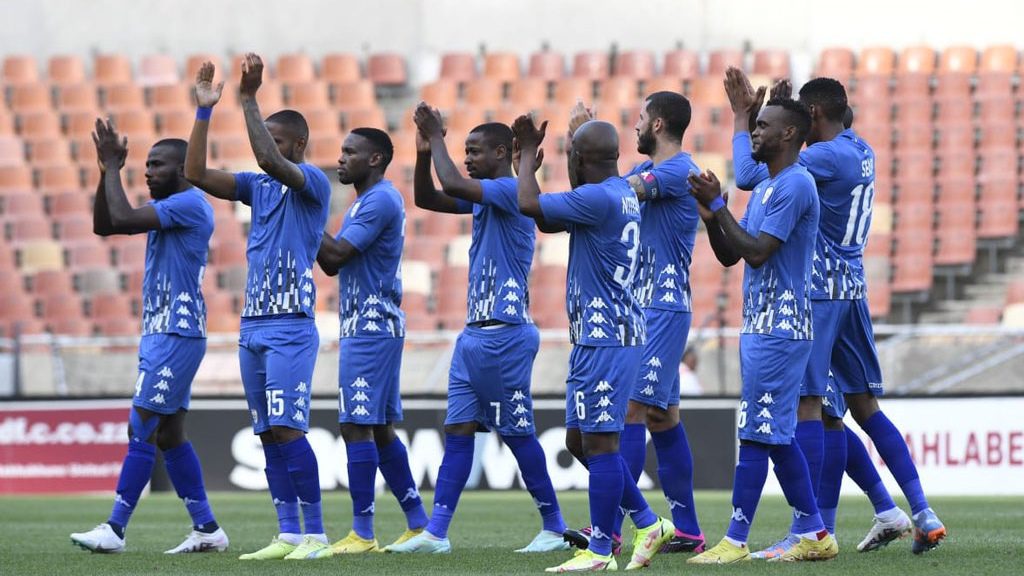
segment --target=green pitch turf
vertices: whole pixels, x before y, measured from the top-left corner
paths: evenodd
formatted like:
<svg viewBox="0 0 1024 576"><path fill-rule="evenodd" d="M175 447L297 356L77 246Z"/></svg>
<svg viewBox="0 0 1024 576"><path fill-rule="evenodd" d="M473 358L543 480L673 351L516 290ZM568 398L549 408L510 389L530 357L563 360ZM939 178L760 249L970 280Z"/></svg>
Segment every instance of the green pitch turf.
<svg viewBox="0 0 1024 576"><path fill-rule="evenodd" d="M211 499L219 521L232 539L228 553L166 556L161 552L180 543L190 528L187 516L179 500L167 493L150 495L142 500L128 530L128 552L118 555L93 555L70 544L69 532L84 531L107 518L111 497L0 497L0 530L0 575L55 574L62 576L109 574L236 574L248 576L267 574L316 574L369 576L383 574L460 576L466 574L537 574L569 557L565 552L531 555L513 554L512 549L525 545L539 529L539 520L526 492L469 492L463 495L451 532L453 554L434 556L369 554L303 562L240 562L236 555L264 546L277 530L272 506L265 494L213 493ZM686 555L658 555L648 573L845 574L864 576L936 574L1024 574L1024 498L935 498L930 501L950 530L946 543L928 554L913 557L908 538L875 553L857 554L855 547L870 525L871 511L865 498L844 498L839 515L840 558L830 562L792 565L756 563L727 567L686 566ZM785 533L790 517L782 497L766 497L757 511L752 547L766 546ZM728 493L698 493L697 505L706 535L714 542L722 537L731 511ZM404 530L404 518L388 492L378 497L377 533L382 545L389 543ZM328 534L332 541L344 536L349 528L350 504L346 493L334 492L325 497L325 514ZM585 525L588 514L585 492L560 493L561 506L571 526ZM656 511L665 512L664 500L654 493L647 494ZM618 564L624 569L629 546Z"/></svg>

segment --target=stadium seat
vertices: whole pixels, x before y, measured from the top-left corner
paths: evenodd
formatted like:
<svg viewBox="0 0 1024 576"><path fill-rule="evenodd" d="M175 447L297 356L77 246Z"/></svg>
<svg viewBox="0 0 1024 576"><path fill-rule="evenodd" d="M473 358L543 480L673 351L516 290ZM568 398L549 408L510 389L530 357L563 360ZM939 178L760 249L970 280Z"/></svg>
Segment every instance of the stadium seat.
<svg viewBox="0 0 1024 576"><path fill-rule="evenodd" d="M689 86L690 90L688 95L695 106L706 106L716 108L722 108L729 105L726 93L723 87L721 77L707 76L692 79Z"/></svg>
<svg viewBox="0 0 1024 576"><path fill-rule="evenodd" d="M47 75L49 82L55 86L64 86L82 83L86 81L86 75L84 63L79 55L56 55L49 58L47 66L48 71Z"/></svg>
<svg viewBox="0 0 1024 576"><path fill-rule="evenodd" d="M680 49L665 52L662 69L662 75L666 77L672 77L684 80L689 80L697 77L701 75L700 57L698 53L692 51Z"/></svg>
<svg viewBox="0 0 1024 576"><path fill-rule="evenodd" d="M899 75L914 74L930 75L935 71L936 55L934 49L928 46L919 45L905 48L900 54L898 64L898 71Z"/></svg>
<svg viewBox="0 0 1024 576"><path fill-rule="evenodd" d="M1018 144L1018 131L1017 126L1005 118L1001 120L993 120L979 124L979 146L982 150L989 149L1014 149Z"/></svg>
<svg viewBox="0 0 1024 576"><path fill-rule="evenodd" d="M975 91L975 97L979 99L990 96L1004 97L1012 94L1014 87L1014 76L1012 72L994 71L983 71L977 75L977 83Z"/></svg>
<svg viewBox="0 0 1024 576"><path fill-rule="evenodd" d="M142 56L140 63L138 76L136 81L141 86L146 87L166 85L176 85L181 81L176 60L172 56L165 54L153 54Z"/></svg>
<svg viewBox="0 0 1024 576"><path fill-rule="evenodd" d="M602 51L584 51L575 54L573 60L573 76L577 78L584 78L592 80L602 80L608 77L609 73L609 58L608 54Z"/></svg>
<svg viewBox="0 0 1024 576"><path fill-rule="evenodd" d="M192 95L193 85L190 83L178 83L174 84L164 84L151 87L148 92L149 96L149 107L155 112L160 112L184 110L194 113L195 104Z"/></svg>
<svg viewBox="0 0 1024 576"><path fill-rule="evenodd" d="M1016 116L1016 102L1012 95L1007 94L1002 96L993 95L979 98L977 99L979 124L1006 122L1012 122Z"/></svg>
<svg viewBox="0 0 1024 576"><path fill-rule="evenodd" d="M303 112L310 109L322 109L330 107L330 100L328 92L328 87L326 84L313 80L315 81L298 82L286 84L286 90L288 94L287 103L289 107Z"/></svg>
<svg viewBox="0 0 1024 576"><path fill-rule="evenodd" d="M96 83L101 86L108 86L125 84L129 84L133 83L132 67L128 58L120 54L97 54L94 59L93 74L93 78Z"/></svg>
<svg viewBox="0 0 1024 576"><path fill-rule="evenodd" d="M210 137L233 136L247 136L247 132L244 117L241 113L217 113L215 112L210 120L209 131Z"/></svg>
<svg viewBox="0 0 1024 576"><path fill-rule="evenodd" d="M504 91L504 82L501 78L484 76L466 84L464 95L465 103L469 106L476 107L485 110L493 110L499 107L503 101Z"/></svg>
<svg viewBox="0 0 1024 576"><path fill-rule="evenodd" d="M936 207L936 238L937 242L934 261L935 265L954 266L970 265L974 262L976 255L976 237L975 233L976 219L976 212L974 203L963 203L941 202Z"/></svg>
<svg viewBox="0 0 1024 576"><path fill-rule="evenodd" d="M36 218L45 217L42 197L31 191L24 191L0 196L0 213L7 222L11 222L16 219L25 218Z"/></svg>
<svg viewBox="0 0 1024 576"><path fill-rule="evenodd" d="M896 134L895 146L897 151L906 150L929 150L934 146L935 132L931 123L923 123L919 120L911 119L908 121L899 123L895 126Z"/></svg>
<svg viewBox="0 0 1024 576"><path fill-rule="evenodd" d="M63 253L61 245L53 240L44 239L36 241L26 242L17 247L19 269L25 274L29 274L44 270L58 270L64 268Z"/></svg>
<svg viewBox="0 0 1024 576"><path fill-rule="evenodd" d="M237 333L240 327L240 315L235 309L235 296L227 292L213 289L204 291L203 295L207 311L206 325L207 333Z"/></svg>
<svg viewBox="0 0 1024 576"><path fill-rule="evenodd" d="M905 73L896 77L893 92L897 98L916 98L920 100L921 107L926 108L930 108L929 98L931 93L931 76L921 73Z"/></svg>
<svg viewBox="0 0 1024 576"><path fill-rule="evenodd" d="M893 268L893 275L891 283L892 291L898 293L911 293L929 291L933 283L933 262L930 255L918 254L903 255L897 251Z"/></svg>
<svg viewBox="0 0 1024 576"><path fill-rule="evenodd" d="M367 62L367 76L375 85L384 86L405 86L408 80L404 58L398 54L392 53L371 54Z"/></svg>
<svg viewBox="0 0 1024 576"><path fill-rule="evenodd" d="M25 146L23 142L20 138L13 136L0 136L0 166L21 165L26 161Z"/></svg>
<svg viewBox="0 0 1024 576"><path fill-rule="evenodd" d="M218 82L225 79L226 68L220 55L208 53L198 53L187 56L183 81L184 83L194 84L198 71L203 63L209 61L215 66L214 82Z"/></svg>
<svg viewBox="0 0 1024 576"><path fill-rule="evenodd" d="M312 60L308 55L301 53L292 53L290 54L283 54L278 57L275 68L275 76L277 80L287 85L291 85L309 83L316 81L316 73L314 64Z"/></svg>
<svg viewBox="0 0 1024 576"><path fill-rule="evenodd" d="M640 99L637 80L633 78L624 76L614 76L600 83L599 88L598 114L609 108L615 110L617 115L621 109L638 105ZM620 125L621 121L614 121L615 126Z"/></svg>
<svg viewBox="0 0 1024 576"><path fill-rule="evenodd" d="M993 147L981 151L979 157L979 173L990 178L997 176L1004 180L1013 178L1019 172L1019 158L1017 152L1011 149Z"/></svg>
<svg viewBox="0 0 1024 576"><path fill-rule="evenodd" d="M156 115L156 120L159 134L164 137L178 137L186 139L191 132L194 122L195 112L190 109L179 110L167 110L160 112Z"/></svg>
<svg viewBox="0 0 1024 576"><path fill-rule="evenodd" d="M842 47L824 49L819 56L816 72L816 76L830 77L836 79L845 84L853 74L855 57L853 51L848 48Z"/></svg>
<svg viewBox="0 0 1024 576"><path fill-rule="evenodd" d="M283 85L273 80L264 80L257 94L257 99L261 112L266 116L285 108ZM233 113L242 115L241 111ZM223 114L228 111L222 111L221 114Z"/></svg>
<svg viewBox="0 0 1024 576"><path fill-rule="evenodd" d="M136 109L132 108L119 111L112 114L111 116L118 131L122 136L126 136L129 140L129 148L133 144L132 140L145 139L152 139L155 135L155 119L153 113L146 109Z"/></svg>
<svg viewBox="0 0 1024 576"><path fill-rule="evenodd" d="M5 107L0 106L0 135L12 135L15 133L14 124L14 118Z"/></svg>
<svg viewBox="0 0 1024 576"><path fill-rule="evenodd" d="M754 51L753 73L769 76L773 79L789 78L791 74L789 52L788 50L770 49L762 49ZM844 81L845 77L839 80Z"/></svg>
<svg viewBox="0 0 1024 576"><path fill-rule="evenodd" d="M568 114L570 109L578 100L589 106L593 104L594 98L594 82L589 78L575 76L564 78L556 82L554 92L553 105L567 108L564 113Z"/></svg>
<svg viewBox="0 0 1024 576"><path fill-rule="evenodd" d="M64 113L70 112L87 111L97 115L100 108L98 93L96 86L91 83L80 83L66 85L59 88L57 99L57 107Z"/></svg>
<svg viewBox="0 0 1024 576"><path fill-rule="evenodd" d="M111 337L125 337L138 335L140 328L140 324L139 320L128 317L108 317L97 320L96 324L100 335Z"/></svg>
<svg viewBox="0 0 1024 576"><path fill-rule="evenodd" d="M964 46L949 46L942 51L940 59L939 72L943 74L950 73L961 73L966 75L970 75L975 73L977 69L978 59L978 51L972 46Z"/></svg>
<svg viewBox="0 0 1024 576"><path fill-rule="evenodd" d="M110 111L114 111L144 109L146 106L145 96L142 87L129 83L127 84L110 84L105 87L103 91L104 95L104 108Z"/></svg>
<svg viewBox="0 0 1024 576"><path fill-rule="evenodd" d="M630 50L618 54L615 63L614 75L617 76L639 80L645 80L656 76L656 68L655 57L652 51L644 50Z"/></svg>
<svg viewBox="0 0 1024 576"><path fill-rule="evenodd" d="M42 137L38 138L30 139L26 142L28 151L28 158L31 164L35 166L70 163L71 159L70 147L68 141L62 138L54 137Z"/></svg>
<svg viewBox="0 0 1024 576"><path fill-rule="evenodd" d="M325 108L321 109L307 109L303 110L309 129L310 136L332 136L337 138L340 132L340 114L333 108Z"/></svg>
<svg viewBox="0 0 1024 576"><path fill-rule="evenodd" d="M683 94L683 80L675 76L659 76L649 79L643 82L643 91L641 97L645 97L656 92L663 91L673 92L679 94Z"/></svg>
<svg viewBox="0 0 1024 576"><path fill-rule="evenodd" d="M972 88L972 75L962 72L946 72L938 75L936 79L936 84L934 96L938 99L947 98L947 99L958 98L964 99L965 103L970 103L970 95Z"/></svg>
<svg viewBox="0 0 1024 576"><path fill-rule="evenodd" d="M7 55L3 60L2 80L4 85L13 86L37 83L39 80L38 67L35 58L29 55Z"/></svg>
<svg viewBox="0 0 1024 576"><path fill-rule="evenodd" d="M456 81L442 78L434 82L423 85L420 89L420 99L428 104L432 107L437 108L443 112L448 112L457 106L459 89ZM412 113L411 109L407 117L411 119Z"/></svg>
<svg viewBox="0 0 1024 576"><path fill-rule="evenodd" d="M1017 71L1018 65L1018 51L1016 47L1012 45L996 45L985 48L982 53L979 72L983 73L988 72L999 72L1011 74Z"/></svg>
<svg viewBox="0 0 1024 576"><path fill-rule="evenodd" d="M20 132L23 137L58 136L61 134L61 119L57 114L51 111L38 111L20 115Z"/></svg>
<svg viewBox="0 0 1024 576"><path fill-rule="evenodd" d="M388 126L384 112L381 108L375 106L370 108L358 109L353 109L343 112L343 125L347 131L357 127L371 127L383 130L388 130Z"/></svg>
<svg viewBox="0 0 1024 576"><path fill-rule="evenodd" d="M466 299L468 284L468 267L449 265L440 270L438 276L438 287L445 287L436 292L437 304L437 315L439 323L443 328L451 330L460 329L465 323L467 309Z"/></svg>
<svg viewBox="0 0 1024 576"><path fill-rule="evenodd" d="M1016 198L1012 200L988 201L979 201L978 208L979 213L977 235L980 240L1011 240L1018 234L1020 222L1018 217L1019 211L1019 204ZM981 191L984 196L984 184Z"/></svg>
<svg viewBox="0 0 1024 576"><path fill-rule="evenodd" d="M530 110L540 108L547 104L548 96L548 80L538 77L525 77L511 84L509 88L508 103L515 108L521 113L526 110Z"/></svg>
<svg viewBox="0 0 1024 576"><path fill-rule="evenodd" d="M320 76L321 80L331 83L339 83L356 82L363 78L359 60L356 55L348 53L330 53L323 56L320 68Z"/></svg>
<svg viewBox="0 0 1024 576"><path fill-rule="evenodd" d="M565 59L562 53L546 51L536 52L530 55L527 76L531 78L537 78L549 81L555 81L561 79L565 74Z"/></svg>
<svg viewBox="0 0 1024 576"><path fill-rule="evenodd" d="M939 190L938 190L937 204L963 204L967 203L974 204L976 200L976 183L973 172L956 174L940 174L940 178L937 181ZM968 159L973 163L973 156Z"/></svg>
<svg viewBox="0 0 1024 576"><path fill-rule="evenodd" d="M716 79L720 84L726 70L730 67L735 67L745 71L745 56L742 50L734 49L720 49L711 51L708 56L708 67L706 76Z"/></svg>
<svg viewBox="0 0 1024 576"><path fill-rule="evenodd" d="M472 53L466 52L451 52L442 54L440 68L440 79L456 83L462 83L474 80L477 76L476 58Z"/></svg>
<svg viewBox="0 0 1024 576"><path fill-rule="evenodd" d="M54 292L50 292L39 296L38 300L40 312L40 317L49 324L62 318L67 318L84 319L82 299L77 295L69 291L64 293ZM70 278L68 278L68 288L70 291Z"/></svg>
<svg viewBox="0 0 1024 576"><path fill-rule="evenodd" d="M492 52L484 55L483 70L482 77L489 78L502 82L512 82L516 80L520 77L520 67L518 54L511 52Z"/></svg>
<svg viewBox="0 0 1024 576"><path fill-rule="evenodd" d="M51 88L48 85L39 83L15 85L10 92L10 107L12 111L19 114L27 112L48 111L52 109L53 105Z"/></svg>
<svg viewBox="0 0 1024 576"><path fill-rule="evenodd" d="M868 47L861 50L857 63L856 74L858 77L869 76L890 76L893 72L895 68L895 55L890 47L879 47Z"/></svg>
<svg viewBox="0 0 1024 576"><path fill-rule="evenodd" d="M13 245L21 245L36 241L52 239L52 226L42 213L41 207L38 213L32 216L26 215L21 215L21 217L11 220L6 223L6 235Z"/></svg>
<svg viewBox="0 0 1024 576"><path fill-rule="evenodd" d="M0 165L0 195L6 195L12 192L30 191L33 186L33 181L32 170L26 165L16 165Z"/></svg>
<svg viewBox="0 0 1024 576"><path fill-rule="evenodd" d="M941 133L945 125L950 124L967 124L972 120L974 111L973 104L969 97L964 94L949 94L947 93L936 99L936 122Z"/></svg>
<svg viewBox="0 0 1024 576"><path fill-rule="evenodd" d="M974 306L966 312L963 322L969 325L996 325L1000 323L1003 311L1003 307L999 306Z"/></svg>

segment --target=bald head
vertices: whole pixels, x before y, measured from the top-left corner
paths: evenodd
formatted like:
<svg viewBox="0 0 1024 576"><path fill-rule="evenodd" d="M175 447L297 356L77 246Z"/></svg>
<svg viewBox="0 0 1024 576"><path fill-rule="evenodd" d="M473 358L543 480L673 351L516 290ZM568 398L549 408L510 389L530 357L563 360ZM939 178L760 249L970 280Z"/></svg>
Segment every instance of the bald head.
<svg viewBox="0 0 1024 576"><path fill-rule="evenodd" d="M573 150L588 162L617 161L619 148L619 143L617 131L613 125L603 121L593 120L585 123L577 129L573 136Z"/></svg>

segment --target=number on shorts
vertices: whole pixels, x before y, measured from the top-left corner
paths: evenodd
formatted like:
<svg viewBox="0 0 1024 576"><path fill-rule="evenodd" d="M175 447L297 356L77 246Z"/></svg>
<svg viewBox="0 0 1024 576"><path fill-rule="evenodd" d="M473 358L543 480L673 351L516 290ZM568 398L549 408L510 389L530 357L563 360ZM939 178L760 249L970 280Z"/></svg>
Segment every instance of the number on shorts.
<svg viewBox="0 0 1024 576"><path fill-rule="evenodd" d="M574 396L575 402L575 409L577 418L582 421L586 418L585 413L586 415L585 402L584 404L585 393L581 391L577 391Z"/></svg>
<svg viewBox="0 0 1024 576"><path fill-rule="evenodd" d="M748 404L746 401L741 401L739 407L738 424L738 428L742 429L746 426L747 414L746 412Z"/></svg>
<svg viewBox="0 0 1024 576"><path fill-rule="evenodd" d="M488 404L494 408L495 412L495 425L500 427L500 410L501 402L491 402Z"/></svg>
<svg viewBox="0 0 1024 576"><path fill-rule="evenodd" d="M284 413L284 402L281 396L283 390L266 390L267 406L267 411L269 416L282 416Z"/></svg>

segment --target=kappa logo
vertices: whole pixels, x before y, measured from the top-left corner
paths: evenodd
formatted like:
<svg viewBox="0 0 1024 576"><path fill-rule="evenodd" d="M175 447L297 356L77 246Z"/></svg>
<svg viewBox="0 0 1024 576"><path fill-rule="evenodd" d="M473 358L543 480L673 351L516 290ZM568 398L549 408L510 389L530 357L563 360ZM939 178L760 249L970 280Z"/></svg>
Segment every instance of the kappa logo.
<svg viewBox="0 0 1024 576"><path fill-rule="evenodd" d="M312 268L306 268L302 274L302 278L312 279L313 275Z"/></svg>
<svg viewBox="0 0 1024 576"><path fill-rule="evenodd" d="M767 422L762 422L757 428L754 432L766 435L772 435L772 430L770 424Z"/></svg>
<svg viewBox="0 0 1024 576"><path fill-rule="evenodd" d="M511 316L517 316L518 312L516 308L512 305L509 305L503 310L504 314Z"/></svg>
<svg viewBox="0 0 1024 576"><path fill-rule="evenodd" d="M675 303L676 301L675 297L672 292L667 292L658 300L666 303Z"/></svg>
<svg viewBox="0 0 1024 576"><path fill-rule="evenodd" d="M363 391L359 390L352 396L351 400L358 402L368 402L369 398L367 394Z"/></svg>
<svg viewBox="0 0 1024 576"><path fill-rule="evenodd" d="M371 308L363 315L367 318L374 319L378 319L382 317L382 315L375 308Z"/></svg>
<svg viewBox="0 0 1024 576"><path fill-rule="evenodd" d="M773 419L773 418L771 414L766 407L762 408L760 412L758 413L758 417L769 419Z"/></svg>
<svg viewBox="0 0 1024 576"><path fill-rule="evenodd" d="M598 393L605 392L609 392L614 390L607 380L601 380L595 388L594 391Z"/></svg>
<svg viewBox="0 0 1024 576"><path fill-rule="evenodd" d="M607 539L610 537L601 531L599 527L594 524L591 528L591 538L600 540L601 539Z"/></svg>
<svg viewBox="0 0 1024 576"><path fill-rule="evenodd" d="M173 378L173 373L168 366L163 366L156 374L164 378Z"/></svg>
<svg viewBox="0 0 1024 576"><path fill-rule="evenodd" d="M810 515L809 513L801 511L795 508L793 510L793 519L797 519L805 517L809 517Z"/></svg>
<svg viewBox="0 0 1024 576"><path fill-rule="evenodd" d="M130 510L134 507L130 504L119 494L115 494L114 503L122 506Z"/></svg>
<svg viewBox="0 0 1024 576"><path fill-rule="evenodd" d="M295 391L301 393L306 393L308 392L308 388L307 383L303 382L301 382L296 386Z"/></svg>
<svg viewBox="0 0 1024 576"><path fill-rule="evenodd" d="M161 379L158 383L154 385L154 388L158 390L169 391L170 389L169 385L165 379Z"/></svg>
<svg viewBox="0 0 1024 576"><path fill-rule="evenodd" d="M788 305L784 305L779 308L780 314L791 316L795 314L795 309Z"/></svg>
<svg viewBox="0 0 1024 576"><path fill-rule="evenodd" d="M181 292L176 296L175 301L179 301L181 302L188 303L192 302L192 297L186 292Z"/></svg>
<svg viewBox="0 0 1024 576"><path fill-rule="evenodd" d="M773 398L770 393L766 392L762 396L757 402L761 404L770 405L774 404Z"/></svg>
<svg viewBox="0 0 1024 576"><path fill-rule="evenodd" d="M185 318L180 318L176 325L178 328L185 329L190 329L190 325Z"/></svg>
<svg viewBox="0 0 1024 576"><path fill-rule="evenodd" d="M659 380L657 373L653 370L649 370L642 379L651 382L658 382Z"/></svg>
<svg viewBox="0 0 1024 576"><path fill-rule="evenodd" d="M655 391L652 385L648 384L647 386L643 388L640 392L641 394L646 396L653 397L655 393Z"/></svg>
<svg viewBox="0 0 1024 576"><path fill-rule="evenodd" d="M411 487L407 489L407 490L404 496L400 499L400 503L403 503L407 501L415 500L421 497L415 487Z"/></svg>
<svg viewBox="0 0 1024 576"><path fill-rule="evenodd" d="M302 300L303 307L304 306L308 308L308 307L312 306L312 300L308 297L304 297Z"/></svg>
<svg viewBox="0 0 1024 576"><path fill-rule="evenodd" d="M516 289L520 289L520 286L514 278L509 278L503 285L504 288Z"/></svg>
<svg viewBox="0 0 1024 576"><path fill-rule="evenodd" d="M522 404L518 404L512 414L517 416L520 415L528 413L528 411L526 407Z"/></svg>
<svg viewBox="0 0 1024 576"><path fill-rule="evenodd" d="M305 422L306 419L302 411L297 411L293 413L292 419L297 422Z"/></svg>
<svg viewBox="0 0 1024 576"><path fill-rule="evenodd" d="M361 389L367 389L370 387L366 380L361 377L357 377L351 385L352 388Z"/></svg>
<svg viewBox="0 0 1024 576"><path fill-rule="evenodd" d="M359 512L360 515L373 515L375 512L375 503L371 502L369 506Z"/></svg>
<svg viewBox="0 0 1024 576"><path fill-rule="evenodd" d="M514 427L518 429L521 428L527 428L530 426L530 422L525 417L521 417L516 423Z"/></svg>
<svg viewBox="0 0 1024 576"><path fill-rule="evenodd" d="M251 418L254 425L259 422L258 421L258 414L257 410L253 409L249 412L251 413Z"/></svg>
<svg viewBox="0 0 1024 576"><path fill-rule="evenodd" d="M609 338L607 334L603 329L599 327L594 327L589 334L589 338L606 339Z"/></svg>
<svg viewBox="0 0 1024 576"><path fill-rule="evenodd" d="M157 393L148 400L153 403L162 405L166 403L163 393Z"/></svg>
<svg viewBox="0 0 1024 576"><path fill-rule="evenodd" d="M675 265L670 263L668 264L662 269L661 274L672 276L678 276Z"/></svg>
<svg viewBox="0 0 1024 576"><path fill-rule="evenodd" d="M605 324L607 321L603 314L602 314L596 310L591 316L588 321L592 323L599 324Z"/></svg>
<svg viewBox="0 0 1024 576"><path fill-rule="evenodd" d="M742 508L734 508L732 514L731 519L735 521L750 524L749 519L745 515Z"/></svg>
<svg viewBox="0 0 1024 576"><path fill-rule="evenodd" d="M660 284L661 288L673 290L677 288L676 284L673 278L665 278L665 281Z"/></svg>
<svg viewBox="0 0 1024 576"><path fill-rule="evenodd" d="M305 399L300 397L292 404L296 407L301 409L305 409L306 407L306 403Z"/></svg>
<svg viewBox="0 0 1024 576"><path fill-rule="evenodd" d="M790 290L785 290L780 297L780 301L785 302L794 302L796 299L794 292Z"/></svg>
<svg viewBox="0 0 1024 576"><path fill-rule="evenodd" d="M607 306L601 297L593 297L591 301L588 303L587 307L590 308L603 309L607 308Z"/></svg>
<svg viewBox="0 0 1024 576"><path fill-rule="evenodd" d="M622 506L619 506L619 510L620 514L624 517L628 516L639 511L638 509L632 509L626 508Z"/></svg>
<svg viewBox="0 0 1024 576"><path fill-rule="evenodd" d="M380 300L377 295L370 295L363 303L364 306L375 306L380 304Z"/></svg>
<svg viewBox="0 0 1024 576"><path fill-rule="evenodd" d="M308 294L313 292L314 289L312 284L308 283L304 283L301 288L303 292Z"/></svg>
<svg viewBox="0 0 1024 576"><path fill-rule="evenodd" d="M272 502L275 507L277 506L289 504L289 503L283 500L277 498L273 498Z"/></svg>
<svg viewBox="0 0 1024 576"><path fill-rule="evenodd" d="M832 407L832 404L828 397L824 397L823 396L822 401L823 406L828 407Z"/></svg>
<svg viewBox="0 0 1024 576"><path fill-rule="evenodd" d="M364 330L372 332L379 332L381 329L377 323L369 319L363 327Z"/></svg>
<svg viewBox="0 0 1024 576"><path fill-rule="evenodd" d="M521 401L525 399L525 396L522 391L518 390L516 390L512 396L511 400L514 401Z"/></svg>
<svg viewBox="0 0 1024 576"><path fill-rule="evenodd" d="M669 506L669 509L672 510L678 507L681 509L686 508L686 505L676 500L674 500L666 496L665 498Z"/></svg>
<svg viewBox="0 0 1024 576"><path fill-rule="evenodd" d="M536 508L539 509L546 507L550 507L552 504L549 502L544 502L535 497L533 499Z"/></svg>
<svg viewBox="0 0 1024 576"><path fill-rule="evenodd" d="M606 411L602 411L595 420L596 423L601 423L614 421L610 414Z"/></svg>
<svg viewBox="0 0 1024 576"><path fill-rule="evenodd" d="M518 302L521 300L516 293L510 291L505 294L503 300L507 302Z"/></svg>
<svg viewBox="0 0 1024 576"><path fill-rule="evenodd" d="M606 408L614 405L613 404L607 395L601 397L594 407L599 408Z"/></svg>
<svg viewBox="0 0 1024 576"><path fill-rule="evenodd" d="M646 363L647 366L658 368L662 368L662 363L660 357L654 356L649 359Z"/></svg>
<svg viewBox="0 0 1024 576"><path fill-rule="evenodd" d="M176 310L177 314L184 316L191 316L191 315L188 309L183 305L182 305Z"/></svg>
<svg viewBox="0 0 1024 576"><path fill-rule="evenodd" d="M368 416L369 414L368 410L366 409L364 405L358 405L352 412L353 415L358 416Z"/></svg>
<svg viewBox="0 0 1024 576"><path fill-rule="evenodd" d="M187 506L200 503L202 501L198 500L192 499L186 496L182 499L184 504Z"/></svg>
<svg viewBox="0 0 1024 576"><path fill-rule="evenodd" d="M792 323L788 319L784 319L776 325L776 329L790 331L794 330Z"/></svg>

